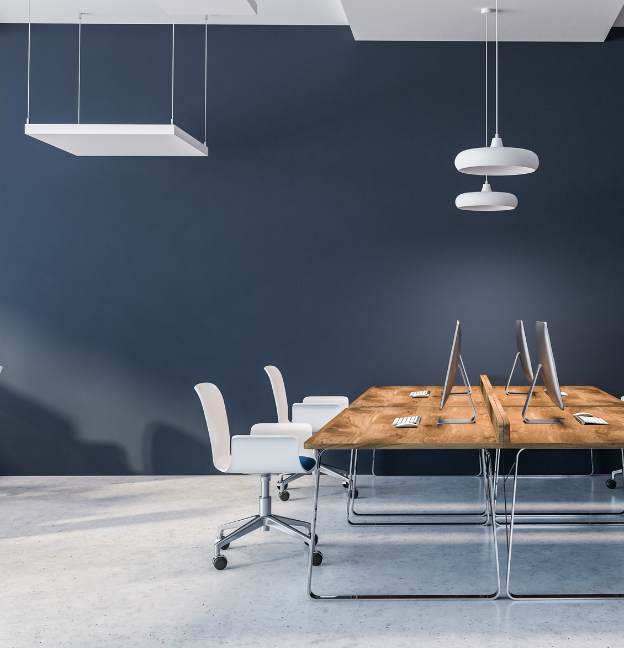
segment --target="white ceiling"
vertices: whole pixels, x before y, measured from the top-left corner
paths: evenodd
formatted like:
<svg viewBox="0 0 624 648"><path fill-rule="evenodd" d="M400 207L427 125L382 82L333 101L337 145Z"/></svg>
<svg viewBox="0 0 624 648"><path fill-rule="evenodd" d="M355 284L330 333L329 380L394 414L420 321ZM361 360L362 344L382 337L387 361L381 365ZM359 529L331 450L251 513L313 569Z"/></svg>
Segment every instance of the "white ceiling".
<svg viewBox="0 0 624 648"><path fill-rule="evenodd" d="M443 0L254 0L128 0L31 0L32 22L59 23L77 22L78 14L83 13L83 23L172 23L200 24L204 22L204 13L209 13L209 23L224 24L292 25L350 25L356 40L413 41L466 41L482 39L484 17L479 13L482 6L495 5L492 0ZM500 0L499 35L505 41L563 41L602 42L613 25L624 26L623 0ZM1 0L0 5L0 22L27 22L29 0ZM202 15L192 15L187 12L201 10ZM176 7L181 13L172 15ZM257 4L257 14L251 9Z"/></svg>
<svg viewBox="0 0 624 648"><path fill-rule="evenodd" d="M31 0L31 22L54 23L77 23L79 12L83 14L83 23L120 24L171 24L173 18L177 24L204 24L204 12L200 15L189 15L184 13L189 4L188 0L180 0L181 14L169 15L171 1L153 0ZM257 0L257 15L252 11L245 15L240 15L240 2L223 0L204 1L208 5L219 6L215 12L222 13L226 5L231 4L231 15L210 15L208 22L212 24L300 25L348 25L340 0ZM0 22L18 23L28 22L28 0L0 0ZM203 5L203 1L193 3Z"/></svg>
<svg viewBox="0 0 624 648"><path fill-rule="evenodd" d="M431 41L461 41L480 40L484 38L484 18L480 12L481 8L495 5L491 0L436 0L341 0L356 40ZM622 8L623 0L499 0L499 39L510 41L578 41L587 42L604 40Z"/></svg>

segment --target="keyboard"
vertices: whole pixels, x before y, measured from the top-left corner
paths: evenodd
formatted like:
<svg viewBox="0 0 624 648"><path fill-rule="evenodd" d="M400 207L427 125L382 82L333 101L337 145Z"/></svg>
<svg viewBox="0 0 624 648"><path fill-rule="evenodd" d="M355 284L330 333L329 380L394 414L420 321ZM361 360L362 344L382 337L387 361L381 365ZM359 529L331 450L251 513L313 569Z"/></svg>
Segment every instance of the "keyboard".
<svg viewBox="0 0 624 648"><path fill-rule="evenodd" d="M421 416L410 416L408 417L401 417L395 418L392 424L398 428L417 427L419 426L421 420Z"/></svg>
<svg viewBox="0 0 624 648"><path fill-rule="evenodd" d="M423 391L412 392L411 391L410 396L414 398L425 398L429 396L431 392L429 390L425 390Z"/></svg>
<svg viewBox="0 0 624 648"><path fill-rule="evenodd" d="M592 416L590 413L584 412L580 412L573 415L581 424L586 425L586 424L593 425L608 425L608 422L601 418Z"/></svg>

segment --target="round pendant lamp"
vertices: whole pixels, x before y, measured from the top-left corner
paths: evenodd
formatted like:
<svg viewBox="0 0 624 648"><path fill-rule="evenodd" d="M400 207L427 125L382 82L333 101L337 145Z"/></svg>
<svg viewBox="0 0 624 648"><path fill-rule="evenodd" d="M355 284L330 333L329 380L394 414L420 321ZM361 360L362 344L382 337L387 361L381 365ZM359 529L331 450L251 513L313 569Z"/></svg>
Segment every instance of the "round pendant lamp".
<svg viewBox="0 0 624 648"><path fill-rule="evenodd" d="M493 192L489 183L486 180L480 192L472 192L460 194L456 199L456 206L460 209L470 211L495 211L514 210L518 203L516 196L510 193L502 192Z"/></svg>
<svg viewBox="0 0 624 648"><path fill-rule="evenodd" d="M473 211L502 211L515 209L518 203L516 196L512 194L504 192L493 192L486 176L485 182L481 191L475 192L463 193L456 198L456 207L462 210ZM488 115L488 14L493 12L492 8L481 9L486 18L485 41L485 137L487 145ZM483 149L472 149L468 151L464 151L460 156L473 151L489 150L487 147ZM497 147L503 148L501 142Z"/></svg>
<svg viewBox="0 0 624 648"><path fill-rule="evenodd" d="M501 176L526 174L534 172L539 167L539 160L537 155L531 151L526 149L505 147L499 134L498 113L498 0L496 0L496 129L496 133L490 145L484 147L465 150L458 154L455 160L456 169L463 173L475 175L488 175ZM487 14L492 12L492 9L483 9L482 13L486 13L486 31L487 29ZM486 49L487 47L487 30L486 32Z"/></svg>

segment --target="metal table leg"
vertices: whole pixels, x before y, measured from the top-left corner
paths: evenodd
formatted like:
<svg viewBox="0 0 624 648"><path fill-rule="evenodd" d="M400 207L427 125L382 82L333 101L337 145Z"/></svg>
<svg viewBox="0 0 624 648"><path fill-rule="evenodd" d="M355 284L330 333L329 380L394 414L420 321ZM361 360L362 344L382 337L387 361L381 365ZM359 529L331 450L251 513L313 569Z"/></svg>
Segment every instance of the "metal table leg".
<svg viewBox="0 0 624 648"><path fill-rule="evenodd" d="M310 598L317 601L338 600L428 600L451 599L496 599L500 594L500 568L498 554L496 524L490 524L492 531L496 566L497 584L496 590L489 594L399 594L355 594L347 595L336 594L332 595L324 594L317 594L312 591L312 558L314 550L314 539L316 531L319 488L320 481L318 470L316 470L311 533L311 538L308 568L307 593ZM489 519L493 519L494 511L494 491L492 462L489 453L483 452L482 458L485 465L485 473L487 484L487 514Z"/></svg>
<svg viewBox="0 0 624 648"><path fill-rule="evenodd" d="M347 522L353 526L396 526L445 525L454 526L458 525L467 526L484 526L488 521L487 492L485 495L484 510L471 512L459 511L444 512L434 511L413 513L359 512L355 509L358 450L352 450L349 471L349 477L347 507ZM427 517L445 517L449 518L458 517L471 517L480 519L467 522L448 521L440 522L421 522L417 520L408 522L397 522L357 521L357 518L369 518L382 517L386 518L405 517L416 517L420 518ZM485 462L485 450L479 450L480 462L483 466ZM498 468L494 472L498 475Z"/></svg>
<svg viewBox="0 0 624 648"><path fill-rule="evenodd" d="M510 586L511 565L512 561L513 534L515 523L515 510L518 481L518 474L519 458L524 449L520 449L517 455L514 476L514 485L510 520L508 544L507 572L506 577L506 593L511 600L541 599L615 599L624 598L624 594L516 594L511 591ZM587 524L600 525L610 523L590 522Z"/></svg>

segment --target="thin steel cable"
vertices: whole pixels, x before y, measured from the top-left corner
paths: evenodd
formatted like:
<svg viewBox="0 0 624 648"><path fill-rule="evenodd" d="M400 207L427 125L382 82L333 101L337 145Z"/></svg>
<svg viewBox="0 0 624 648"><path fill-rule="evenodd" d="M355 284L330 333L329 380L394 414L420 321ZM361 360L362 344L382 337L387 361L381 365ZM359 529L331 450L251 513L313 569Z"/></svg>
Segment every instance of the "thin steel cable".
<svg viewBox="0 0 624 648"><path fill-rule="evenodd" d="M27 118L26 123L29 124L30 122L30 81L31 59L31 0L29 0L28 11L28 62L27 85Z"/></svg>
<svg viewBox="0 0 624 648"><path fill-rule="evenodd" d="M205 17L205 76L204 111L204 146L207 142L207 57L207 34L208 18L208 14Z"/></svg>
<svg viewBox="0 0 624 648"><path fill-rule="evenodd" d="M80 124L80 110L81 88L81 26L82 14L79 14L79 36L78 59L78 98L77 123Z"/></svg>
<svg viewBox="0 0 624 648"><path fill-rule="evenodd" d="M488 78L488 13L485 13L485 146L488 147ZM487 182L487 175L486 180Z"/></svg>
<svg viewBox="0 0 624 648"><path fill-rule="evenodd" d="M498 138L499 128L499 51L498 28L498 0L496 0L496 135Z"/></svg>
<svg viewBox="0 0 624 648"><path fill-rule="evenodd" d="M173 22L172 27L172 65L171 88L171 123L173 126L174 120L174 75L175 53L175 22Z"/></svg>

